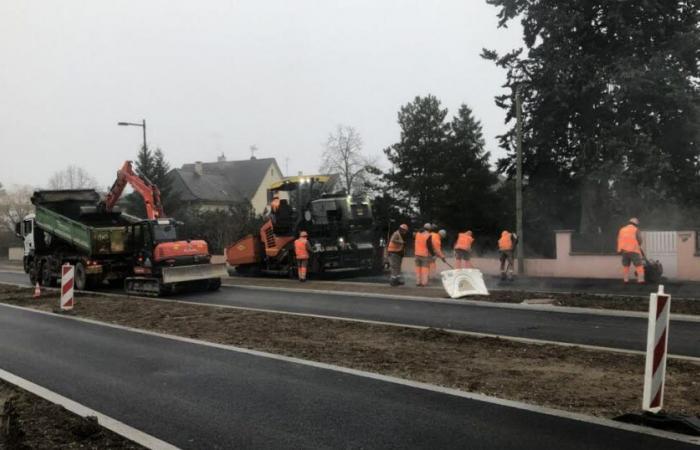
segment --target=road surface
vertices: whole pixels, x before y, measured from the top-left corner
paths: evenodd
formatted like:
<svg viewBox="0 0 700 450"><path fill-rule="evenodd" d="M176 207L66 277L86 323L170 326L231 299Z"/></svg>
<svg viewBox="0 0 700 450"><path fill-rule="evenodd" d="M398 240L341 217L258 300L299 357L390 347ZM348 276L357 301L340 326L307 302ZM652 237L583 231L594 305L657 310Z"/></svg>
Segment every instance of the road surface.
<svg viewBox="0 0 700 450"><path fill-rule="evenodd" d="M356 296L274 290L266 290L224 286L217 292L182 294L171 298L184 301L299 313L423 326L524 338L553 341L574 344L599 346L618 349L644 351L646 347L647 319L609 315L544 311L526 307L519 309L477 305L449 301L443 302L406 300ZM700 357L700 322L673 320L670 327L669 340L670 354ZM0 281L19 283L27 283L26 275L0 271Z"/></svg>
<svg viewBox="0 0 700 450"><path fill-rule="evenodd" d="M674 450L694 447L689 444L619 429L500 405L283 360L158 337L4 306L0 306L0 368L24 378L165 441L186 449L244 448L382 448L561 449L633 448Z"/></svg>

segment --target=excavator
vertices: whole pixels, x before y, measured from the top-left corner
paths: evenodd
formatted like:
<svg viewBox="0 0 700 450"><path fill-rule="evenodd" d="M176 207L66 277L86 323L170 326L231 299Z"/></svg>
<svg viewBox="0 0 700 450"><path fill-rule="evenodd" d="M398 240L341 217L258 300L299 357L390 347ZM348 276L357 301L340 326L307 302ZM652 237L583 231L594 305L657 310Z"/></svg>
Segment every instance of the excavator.
<svg viewBox="0 0 700 450"><path fill-rule="evenodd" d="M221 286L221 277L226 275L225 263L212 265L207 243L202 240L178 240L177 231L178 222L166 216L161 200L161 195L157 186L144 177L139 177L133 170L131 161L126 161L117 173L117 178L104 199L96 206L100 212L112 213L127 184L142 197L145 205L147 219L137 221L130 226L130 241L133 254L133 274L125 279L124 289L129 293L145 295L163 295L176 292L183 287L216 290Z"/></svg>
<svg viewBox="0 0 700 450"><path fill-rule="evenodd" d="M239 274L248 275L264 274L290 276L295 276L296 265L293 243L301 230L307 231L313 251L310 259L309 272L317 274L364 271L379 272L383 271L383 252L385 244L376 227L369 201L350 198L345 192L328 192L333 184L333 177L329 175L290 176L268 186L268 200L275 200L275 211L270 213L258 234L245 236L226 249L227 264Z"/></svg>
<svg viewBox="0 0 700 450"><path fill-rule="evenodd" d="M114 287L122 285L129 294L156 296L177 292L182 289L218 289L226 272L225 264L212 264L207 243L201 240L178 240L176 221L165 216L158 187L134 173L131 161L126 161L117 173L117 178L107 195L103 197L93 189L61 190L36 190L31 199L35 212L24 217L16 226L16 234L24 242L24 268L32 284L38 283L45 286L56 286L61 278L62 266L67 263L75 267L75 286L78 290L95 289L108 283ZM128 183L145 201L147 220L121 212L116 205Z"/></svg>

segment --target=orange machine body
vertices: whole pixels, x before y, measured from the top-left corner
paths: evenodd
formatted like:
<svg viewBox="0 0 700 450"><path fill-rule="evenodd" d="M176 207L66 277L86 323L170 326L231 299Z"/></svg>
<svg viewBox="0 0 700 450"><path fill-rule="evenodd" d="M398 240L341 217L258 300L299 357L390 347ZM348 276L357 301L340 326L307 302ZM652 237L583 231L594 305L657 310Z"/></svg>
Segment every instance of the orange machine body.
<svg viewBox="0 0 700 450"><path fill-rule="evenodd" d="M203 240L193 240L191 241L180 241L159 243L155 248L154 253L154 261L158 262L170 259L174 259L179 257L198 256L205 256L209 254L207 243Z"/></svg>
<svg viewBox="0 0 700 450"><path fill-rule="evenodd" d="M229 265L234 266L260 263L263 258L263 250L265 256L271 258L277 257L280 252L291 245L295 238L292 236L279 236L274 233L272 223L273 222L269 221L262 225L259 236L251 235L247 235L230 246L226 250L226 258Z"/></svg>

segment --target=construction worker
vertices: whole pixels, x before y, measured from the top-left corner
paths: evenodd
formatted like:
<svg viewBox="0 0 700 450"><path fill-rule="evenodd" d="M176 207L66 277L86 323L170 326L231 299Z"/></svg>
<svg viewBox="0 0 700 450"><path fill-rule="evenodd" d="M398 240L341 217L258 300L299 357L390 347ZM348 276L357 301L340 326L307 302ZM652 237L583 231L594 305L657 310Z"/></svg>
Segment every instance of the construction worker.
<svg viewBox="0 0 700 450"><path fill-rule="evenodd" d="M402 259L405 253L405 237L408 232L408 225L402 223L397 230L391 236L387 249L391 275L390 282L390 286L397 286L405 284L401 271Z"/></svg>
<svg viewBox="0 0 700 450"><path fill-rule="evenodd" d="M278 190L273 192L273 197L270 204L270 212L275 215L278 211L281 203Z"/></svg>
<svg viewBox="0 0 700 450"><path fill-rule="evenodd" d="M623 275L624 284L629 282L629 275L630 265L634 264L638 283L642 284L645 280L645 274L641 248L642 242L641 233L639 229L639 220L634 217L629 220L628 224L622 227L618 232L617 245L617 252L622 255Z"/></svg>
<svg viewBox="0 0 700 450"><path fill-rule="evenodd" d="M429 248L429 240L431 236L431 230L432 228L430 223L426 223L420 232L416 233L414 243L416 282L416 287L423 287L428 285L429 274L429 270L431 259L431 254Z"/></svg>
<svg viewBox="0 0 700 450"><path fill-rule="evenodd" d="M297 262L298 277L300 282L305 282L308 268L308 263L312 250L309 242L308 241L308 233L305 231L301 231L298 240L297 238L294 242L295 257Z"/></svg>
<svg viewBox="0 0 700 450"><path fill-rule="evenodd" d="M429 241L429 250L432 256L431 261L431 265L429 274L430 278L438 278L437 275L436 259L439 258L446 263L446 258L442 250L442 242L446 237L446 231L442 228L438 233L432 232Z"/></svg>
<svg viewBox="0 0 700 450"><path fill-rule="evenodd" d="M429 248L431 255L431 259L429 269L429 279L435 279L437 271L436 260L437 257L434 248L434 244L441 248L441 240L439 234L438 226L435 224L431 224L431 237L430 241Z"/></svg>
<svg viewBox="0 0 700 450"><path fill-rule="evenodd" d="M459 233L454 248L457 269L468 268L472 268L473 266L470 260L472 247L474 240L472 232L469 230L465 232Z"/></svg>
<svg viewBox="0 0 700 450"><path fill-rule="evenodd" d="M517 240L517 235L506 230L503 230L500 238L498 241L498 246L500 253L500 262L501 280L513 280L514 264L514 251Z"/></svg>

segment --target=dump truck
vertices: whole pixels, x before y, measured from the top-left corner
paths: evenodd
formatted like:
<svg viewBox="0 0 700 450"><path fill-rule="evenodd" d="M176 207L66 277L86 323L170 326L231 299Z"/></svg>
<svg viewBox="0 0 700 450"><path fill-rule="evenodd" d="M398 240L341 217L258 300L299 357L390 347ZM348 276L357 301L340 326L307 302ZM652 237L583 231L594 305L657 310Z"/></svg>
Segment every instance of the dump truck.
<svg viewBox="0 0 700 450"><path fill-rule="evenodd" d="M130 227L138 220L119 213L99 214L93 211L101 196L95 190L54 190L52 191L35 191L31 200L35 207L35 213L26 216L17 226L16 232L24 240L24 270L28 274L32 284L38 283L44 286L56 286L61 275L61 265L68 263L75 266L75 284L78 289L86 289L105 282L115 283L126 278L131 272L130 261L132 252L129 246ZM84 208L93 208L92 212L87 212Z"/></svg>
<svg viewBox="0 0 700 450"><path fill-rule="evenodd" d="M157 186L135 175L128 160L118 172L117 181L104 199L95 190L52 190L36 191L32 198L36 213L27 216L17 227L16 232L25 242L24 268L31 282L49 286L56 285L60 278L61 266L67 263L75 266L75 285L77 289L95 288L104 284L123 285L127 293L156 296L176 292L183 288L191 288L215 290L221 286L221 277L226 275L225 264L212 264L207 243L201 240L178 240L177 231L178 222L164 215ZM148 219L142 219L121 212L115 205L127 183L144 197Z"/></svg>
<svg viewBox="0 0 700 450"><path fill-rule="evenodd" d="M313 251L309 263L309 273L328 274L341 272L358 271L382 272L385 242L381 236L374 219L370 202L365 199L352 198L343 192L326 192L333 177L328 175L286 177L268 187L268 201L278 195L277 205L257 234L245 236L226 249L227 262L231 268L230 272L247 275L266 274L296 276L296 262L293 249L294 241L301 230L307 231Z"/></svg>

